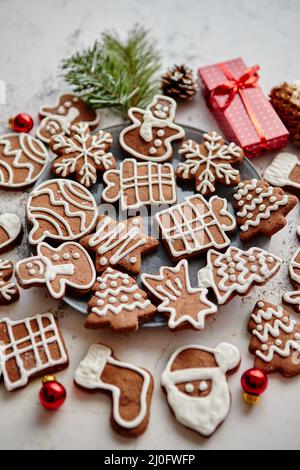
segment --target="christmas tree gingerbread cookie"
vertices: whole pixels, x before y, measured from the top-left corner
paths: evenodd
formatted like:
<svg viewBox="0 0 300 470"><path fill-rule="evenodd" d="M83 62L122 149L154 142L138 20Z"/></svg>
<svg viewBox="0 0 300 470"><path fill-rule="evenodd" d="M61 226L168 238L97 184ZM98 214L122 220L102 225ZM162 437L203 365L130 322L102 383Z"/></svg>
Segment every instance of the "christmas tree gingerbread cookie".
<svg viewBox="0 0 300 470"><path fill-rule="evenodd" d="M236 295L247 295L255 285L262 285L275 275L281 266L282 260L278 257L257 247L252 247L247 251L234 247L229 247L224 254L214 250L210 250L207 254L207 265L198 272L198 283L199 287L212 289L216 297L218 304L221 305L228 303Z"/></svg>
<svg viewBox="0 0 300 470"><path fill-rule="evenodd" d="M296 290L290 291L284 293L283 297L283 301L287 304L291 305L297 313L300 313L300 248L298 248L294 254L292 258L289 263L289 275L292 283Z"/></svg>
<svg viewBox="0 0 300 470"><path fill-rule="evenodd" d="M92 329L110 326L113 331L122 332L134 331L138 329L140 323L145 321L154 316L156 312L156 308L147 297L146 292L139 288L134 278L126 274L108 267L104 273L97 279L92 289L93 295L88 304L88 316L85 323L85 326Z"/></svg>
<svg viewBox="0 0 300 470"><path fill-rule="evenodd" d="M10 304L19 299L19 291L17 286L15 282L11 280L14 270L13 264L11 261L0 259L0 305L6 305Z"/></svg>
<svg viewBox="0 0 300 470"><path fill-rule="evenodd" d="M151 103L147 106L145 110L135 107L129 109L128 115L133 124L125 128L120 134L119 142L122 148L136 159L157 162L163 162L172 158L173 151L172 148L172 142L183 138L185 134L184 129L178 125L174 123L176 108L176 102L172 98L160 95L156 95Z"/></svg>
<svg viewBox="0 0 300 470"><path fill-rule="evenodd" d="M117 433L129 437L136 437L142 434L146 430L149 421L151 401L154 385L153 377L146 369L121 361L114 357L111 348L102 344L95 344L90 347L86 356L80 363L75 373L74 378L75 383L84 390L91 391L99 390L111 394L112 403L110 420L113 428Z"/></svg>
<svg viewBox="0 0 300 470"><path fill-rule="evenodd" d="M234 197L234 205L236 210L237 222L240 229L240 238L244 243L259 234L270 237L283 228L286 224L286 220L285 216L295 207L298 202L298 197L285 194L281 188L270 186L267 182L262 180L253 179L243 181L238 185Z"/></svg>
<svg viewBox="0 0 300 470"><path fill-rule="evenodd" d="M282 152L277 155L269 166L268 166L263 175L264 180L271 184L275 186L289 188L298 191L300 190L300 163L297 155L290 153L286 152Z"/></svg>
<svg viewBox="0 0 300 470"><path fill-rule="evenodd" d="M216 183L218 182L226 186L234 186L240 182L240 172L231 165L241 161L244 157L243 150L234 143L225 144L223 137L214 132L204 134L201 145L191 139L184 142L178 152L185 158L185 162L179 164L176 173L178 178L184 180L195 180L195 188L201 195L208 195L216 191Z"/></svg>
<svg viewBox="0 0 300 470"><path fill-rule="evenodd" d="M154 298L161 302L158 306L157 311L169 317L168 326L173 332L184 328L193 328L197 330L202 330L205 326L205 320L207 316L217 312L217 307L207 299L208 290L205 288L195 288L191 287L188 269L188 264L187 260L182 260L174 267L169 267L165 266L161 267L158 275L142 274L141 277L143 283Z"/></svg>
<svg viewBox="0 0 300 470"><path fill-rule="evenodd" d="M20 219L16 214L10 213L4 213L0 215L0 253L7 251L15 246L20 239L23 231L22 226Z"/></svg>
<svg viewBox="0 0 300 470"><path fill-rule="evenodd" d="M254 366L261 369L266 373L273 373L277 372L286 377L291 377L300 374L300 326L295 320L291 320L288 313L280 306L274 305L264 300L265 301L258 301L251 315L248 325L248 330L252 335L248 350L255 355L255 361Z"/></svg>
<svg viewBox="0 0 300 470"><path fill-rule="evenodd" d="M177 421L184 426L204 436L208 437L214 433L218 427L226 418L230 410L231 402L230 392L227 381L227 375L234 373L239 368L240 356L238 348L228 343L221 343L215 348L210 348L194 344L181 347L172 354L161 377L161 384L167 395L167 401Z"/></svg>

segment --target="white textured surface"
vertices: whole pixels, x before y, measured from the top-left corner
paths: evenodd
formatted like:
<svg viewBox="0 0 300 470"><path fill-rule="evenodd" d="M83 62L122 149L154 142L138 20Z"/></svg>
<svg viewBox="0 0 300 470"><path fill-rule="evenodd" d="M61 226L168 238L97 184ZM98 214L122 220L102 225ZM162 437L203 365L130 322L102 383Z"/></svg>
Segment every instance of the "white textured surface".
<svg viewBox="0 0 300 470"><path fill-rule="evenodd" d="M259 406L250 408L241 400L240 373L252 365L253 359L247 351L249 337L246 330L248 315L258 297L279 301L285 285L289 283L287 275L287 262L298 244L295 234L295 224L300 222L299 207L289 217L288 226L272 239L271 251L283 257L286 261L281 273L265 287L253 290L244 300L235 300L219 312L204 332L184 332L173 334L165 329L142 330L135 334L117 336L100 330L93 332L83 328L84 317L71 309L51 300L41 288L22 292L20 301L12 306L1 308L1 317L8 315L13 319L50 310L59 317L70 356L70 367L57 375L67 388L68 398L62 409L56 413L47 412L38 403L39 380L33 382L23 390L9 393L0 387L0 448L41 449L81 448L88 449L134 449L138 448L165 449L268 448L300 448L299 428L300 424L299 403L300 377L288 380L275 376L270 377L269 386ZM299 63L300 49L299 33L300 5L297 0L243 0L211 1L189 0L109 0L72 0L32 1L0 0L0 79L7 83L7 105L0 105L0 118L4 123L9 116L24 111L37 115L38 106L53 101L58 91L65 90L58 78L58 65L61 59L84 45L90 45L105 27L112 27L123 33L137 21L152 29L163 53L164 66L185 62L194 67L242 56L249 66L259 62L261 66L261 84L267 93L273 85L285 80L300 79ZM221 341L229 341L240 347L242 357L241 370L229 379L232 396L232 409L226 421L211 438L205 439L177 424L169 410L159 384L159 378L169 356L175 347L198 341L208 346L215 346ZM91 343L101 340L112 347L119 358L148 368L154 373L156 384L149 427L146 433L136 440L123 438L113 433L109 425L110 399L100 393L90 395L76 389L72 380L73 372ZM217 127L199 94L192 103L182 106L178 112L178 121L209 130ZM1 211L14 211L24 218L24 206L28 193L1 193ZM116 116L103 112L101 120L102 126L118 122ZM8 255L13 260L26 256L26 248L20 246ZM270 155L253 161L259 171L271 159Z"/></svg>

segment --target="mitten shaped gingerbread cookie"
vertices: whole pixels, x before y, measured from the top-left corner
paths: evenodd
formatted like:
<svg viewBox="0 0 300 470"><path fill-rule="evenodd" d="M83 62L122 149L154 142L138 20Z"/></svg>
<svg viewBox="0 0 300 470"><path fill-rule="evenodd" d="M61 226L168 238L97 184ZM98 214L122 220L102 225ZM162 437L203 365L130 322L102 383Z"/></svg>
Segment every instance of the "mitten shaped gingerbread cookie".
<svg viewBox="0 0 300 470"><path fill-rule="evenodd" d="M195 187L197 191L203 195L208 195L216 191L216 183L218 182L226 186L233 186L240 182L240 172L231 166L241 161L244 157L243 150L234 143L225 144L223 137L214 132L203 134L203 139L201 145L192 140L188 140L183 143L179 151L185 159L185 163L179 163L176 173L179 179L188 180L195 180Z"/></svg>
<svg viewBox="0 0 300 470"><path fill-rule="evenodd" d="M213 314L217 311L216 305L209 301L207 297L208 290L205 288L195 288L191 287L188 269L188 264L187 260L181 260L174 268L165 266L161 267L158 275L142 274L141 277L143 283L154 298L161 302L158 306L157 311L162 313L168 317L168 326L173 332L184 328L193 328L199 330L204 329L206 316Z"/></svg>
<svg viewBox="0 0 300 470"><path fill-rule="evenodd" d="M266 373L273 373L277 372L286 377L291 377L300 374L300 324L290 318L289 314L281 306L277 306L265 301L258 301L251 315L248 325L248 330L252 335L248 350L255 355L255 361L254 366L261 369Z"/></svg>
<svg viewBox="0 0 300 470"><path fill-rule="evenodd" d="M6 305L14 302L19 299L19 291L17 286L15 282L11 280L14 271L13 264L11 261L0 259L0 305Z"/></svg>
<svg viewBox="0 0 300 470"><path fill-rule="evenodd" d="M124 150L139 160L146 160L156 162L162 162L172 158L173 151L171 145L173 141L183 138L185 134L184 129L178 125L174 123L176 108L176 102L171 98L166 96L156 95L151 103L147 106L145 110L135 107L129 109L128 116L133 124L123 130L120 134L120 144Z"/></svg>
<svg viewBox="0 0 300 470"><path fill-rule="evenodd" d="M286 152L283 152L278 154L264 172L263 177L267 182L275 186L289 188L298 192L300 189L300 163L297 155Z"/></svg>
<svg viewBox="0 0 300 470"><path fill-rule="evenodd" d="M238 186L234 198L234 205L236 210L237 222L240 228L240 239L245 242L259 234L270 237L283 228L286 224L286 220L285 216L295 207L298 201L297 197L288 195L280 188L271 186L265 181L254 179L242 181Z"/></svg>
<svg viewBox="0 0 300 470"><path fill-rule="evenodd" d="M16 276L20 285L25 289L35 286L46 286L51 296L56 299L62 298L65 294L67 289L76 295L83 294L89 292L96 280L96 272L92 261L86 250L80 244L73 242L67 242L61 245L57 249L52 247L43 241L37 247L37 256L33 256L18 262L16 266Z"/></svg>
<svg viewBox="0 0 300 470"><path fill-rule="evenodd" d="M154 384L151 374L145 369L120 361L114 357L111 349L103 344L95 344L90 347L87 355L81 362L75 373L74 380L78 386L89 391L94 390L100 390L111 394L112 399L111 416L111 422L112 426L117 433L130 437L136 437L144 432L148 425L151 401Z"/></svg>
<svg viewBox="0 0 300 470"><path fill-rule="evenodd" d="M49 145L51 138L55 135L59 135L68 134L71 126L80 122L85 122L92 130L98 125L99 117L96 111L91 108L82 100L77 96L73 94L66 94L59 97L57 105L53 106L41 106L39 113L41 119L42 119L36 133L37 137Z"/></svg>
<svg viewBox="0 0 300 470"><path fill-rule="evenodd" d="M20 219L16 214L10 213L4 213L0 215L0 253L7 251L17 244L21 237L22 233L22 225Z"/></svg>
<svg viewBox="0 0 300 470"><path fill-rule="evenodd" d="M227 375L236 371L240 362L240 353L236 347L227 343L221 343L215 348L210 348L198 345L189 345L176 350L171 356L161 377L161 383L167 395L167 401L178 422L204 436L210 436L225 419L229 413L231 402L230 392L227 381Z"/></svg>
<svg viewBox="0 0 300 470"><path fill-rule="evenodd" d="M134 278L125 273L115 270L111 268L107 268L105 272L97 280L93 287L93 295L91 299L88 303L88 316L84 325L88 328L101 328L109 325L113 331L122 332L134 331L138 329L140 323L150 319L156 312L156 308L147 297L146 292L139 288Z"/></svg>
<svg viewBox="0 0 300 470"><path fill-rule="evenodd" d="M108 151L111 147L113 141L110 133L100 130L95 134L91 134L88 124L81 122L70 127L69 135L55 135L50 142L50 147L57 156L54 160L52 165L51 172L56 176L65 178L70 176L75 178L79 183L88 188L94 185L97 180L97 174L116 167L116 162L112 153Z"/></svg>
<svg viewBox="0 0 300 470"><path fill-rule="evenodd" d="M67 367L69 362L67 353L62 335L54 318L50 312L21 320L15 321L5 318L0 321L0 376L2 376L6 390L11 391L24 386L31 380L49 373L53 373Z"/></svg>
<svg viewBox="0 0 300 470"><path fill-rule="evenodd" d="M300 313L300 248L298 248L289 263L289 273L291 281L296 290L290 291L284 293L283 298L284 302L291 305L297 313Z"/></svg>

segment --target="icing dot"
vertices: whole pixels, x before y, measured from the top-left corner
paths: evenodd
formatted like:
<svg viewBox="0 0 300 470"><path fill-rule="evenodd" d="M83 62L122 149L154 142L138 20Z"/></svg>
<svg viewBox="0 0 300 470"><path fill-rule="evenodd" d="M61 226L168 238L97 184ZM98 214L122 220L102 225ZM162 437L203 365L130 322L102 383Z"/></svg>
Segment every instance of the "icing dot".
<svg viewBox="0 0 300 470"><path fill-rule="evenodd" d="M269 256L268 258L267 256L267 261L271 263L275 261L274 260L273 257Z"/></svg>
<svg viewBox="0 0 300 470"><path fill-rule="evenodd" d="M137 259L137 258L133 256L134 257L130 257L129 262L132 264L136 263Z"/></svg>
<svg viewBox="0 0 300 470"><path fill-rule="evenodd" d="M289 319L287 316L284 316L282 319L283 322L286 323L290 320Z"/></svg>
<svg viewBox="0 0 300 470"><path fill-rule="evenodd" d="M29 274L31 275L35 275L35 269L31 268L33 269L29 269Z"/></svg>
<svg viewBox="0 0 300 470"><path fill-rule="evenodd" d="M253 272L257 272L258 269L257 266L254 265L250 267L250 271Z"/></svg>
<svg viewBox="0 0 300 470"><path fill-rule="evenodd" d="M107 264L107 258L103 256L104 257L101 257L99 261L102 266Z"/></svg>
<svg viewBox="0 0 300 470"><path fill-rule="evenodd" d="M235 266L235 264L232 260L229 264L230 269L231 268L234 268Z"/></svg>
<svg viewBox="0 0 300 470"><path fill-rule="evenodd" d="M33 266L34 265L30 262L29 261L26 265L27 268L32 268Z"/></svg>
<svg viewBox="0 0 300 470"><path fill-rule="evenodd" d="M259 325L255 328L259 331L261 331L263 328L263 326L261 325Z"/></svg>
<svg viewBox="0 0 300 470"><path fill-rule="evenodd" d="M112 304L115 303L116 303L117 299L114 297L110 297L108 300L108 302Z"/></svg>
<svg viewBox="0 0 300 470"><path fill-rule="evenodd" d="M252 194L248 194L246 197L246 200L250 201L252 198Z"/></svg>
<svg viewBox="0 0 300 470"><path fill-rule="evenodd" d="M192 393L194 390L194 385L190 383L186 383L188 384L185 384L185 391L188 393Z"/></svg>
<svg viewBox="0 0 300 470"><path fill-rule="evenodd" d="M229 272L230 274L234 274L235 273L235 269L231 268L229 268Z"/></svg>
<svg viewBox="0 0 300 470"><path fill-rule="evenodd" d="M294 337L297 341L298 340L300 339L300 333L295 333Z"/></svg>
<svg viewBox="0 0 300 470"><path fill-rule="evenodd" d="M120 297L120 301L123 302L127 302L128 300L128 296L127 295L123 295Z"/></svg>
<svg viewBox="0 0 300 470"><path fill-rule="evenodd" d="M151 154L155 154L157 150L156 149L155 147L150 147L149 152Z"/></svg>
<svg viewBox="0 0 300 470"><path fill-rule="evenodd" d="M276 197L275 196L271 196L269 200L270 200L271 203L274 203L276 201Z"/></svg>
<svg viewBox="0 0 300 470"><path fill-rule="evenodd" d="M258 305L259 308L263 308L264 306L264 302L260 301L259 301L257 305Z"/></svg>
<svg viewBox="0 0 300 470"><path fill-rule="evenodd" d="M103 299L99 299L97 302L97 305L103 305L104 304L104 300Z"/></svg>
<svg viewBox="0 0 300 470"><path fill-rule="evenodd" d="M63 259L65 260L69 260L71 256L70 257L70 253L64 253L62 256Z"/></svg>
<svg viewBox="0 0 300 470"><path fill-rule="evenodd" d="M240 207L244 205L244 201L242 200L241 199L238 203L238 207L239 205Z"/></svg>
<svg viewBox="0 0 300 470"><path fill-rule="evenodd" d="M279 346L282 344L282 340L278 339L276 339L275 342L276 345Z"/></svg>
<svg viewBox="0 0 300 470"><path fill-rule="evenodd" d="M230 281L235 282L236 280L236 276L234 275L230 275L229 277Z"/></svg>
<svg viewBox="0 0 300 470"><path fill-rule="evenodd" d="M259 194L262 192L262 188L256 188L256 193Z"/></svg>
<svg viewBox="0 0 300 470"><path fill-rule="evenodd" d="M208 389L208 385L206 381L200 381L199 388L200 392L201 390L202 392L207 390Z"/></svg>
<svg viewBox="0 0 300 470"><path fill-rule="evenodd" d="M239 194L235 194L234 197L235 199L239 201L241 199L241 195L238 193Z"/></svg>
<svg viewBox="0 0 300 470"><path fill-rule="evenodd" d="M154 142L154 146L156 147L160 147L162 143L162 140L160 139L155 139Z"/></svg>
<svg viewBox="0 0 300 470"><path fill-rule="evenodd" d="M127 278L123 279L122 284L124 285L128 285L130 281L128 280L130 279Z"/></svg>
<svg viewBox="0 0 300 470"><path fill-rule="evenodd" d="M253 217L253 213L249 212L247 215L247 218L250 219Z"/></svg>
<svg viewBox="0 0 300 470"><path fill-rule="evenodd" d="M249 260L250 262L254 262L255 260L255 258L252 254L250 257L249 255Z"/></svg>
<svg viewBox="0 0 300 470"><path fill-rule="evenodd" d="M266 351L268 349L268 345L266 344L262 344L261 347L262 350Z"/></svg>
<svg viewBox="0 0 300 470"><path fill-rule="evenodd" d="M99 286L100 289L102 290L106 289L107 286L106 283L101 283Z"/></svg>
<svg viewBox="0 0 300 470"><path fill-rule="evenodd" d="M110 286L113 287L117 287L117 282L115 281L111 281Z"/></svg>
<svg viewBox="0 0 300 470"><path fill-rule="evenodd" d="M161 137L165 135L165 133L163 129L159 129L157 132L157 136Z"/></svg>
<svg viewBox="0 0 300 470"><path fill-rule="evenodd" d="M142 295L139 293L135 293L133 296L134 299L137 300L141 299Z"/></svg>
<svg viewBox="0 0 300 470"><path fill-rule="evenodd" d="M259 207L259 211L264 211L266 208L267 207L263 204L262 203Z"/></svg>
<svg viewBox="0 0 300 470"><path fill-rule="evenodd" d="M59 255L57 254L53 254L52 257L53 262L54 261L58 261L59 259Z"/></svg>
<svg viewBox="0 0 300 470"><path fill-rule="evenodd" d="M72 255L74 259L79 259L80 257L80 253L76 252L75 251Z"/></svg>
<svg viewBox="0 0 300 470"><path fill-rule="evenodd" d="M227 257L226 260L228 263L232 262L232 258L231 257Z"/></svg>

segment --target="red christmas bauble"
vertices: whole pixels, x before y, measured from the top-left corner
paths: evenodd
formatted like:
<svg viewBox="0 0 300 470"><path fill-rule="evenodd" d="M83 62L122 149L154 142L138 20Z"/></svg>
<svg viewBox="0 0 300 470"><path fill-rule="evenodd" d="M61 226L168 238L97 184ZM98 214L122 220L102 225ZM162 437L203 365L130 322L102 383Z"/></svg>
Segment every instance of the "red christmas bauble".
<svg viewBox="0 0 300 470"><path fill-rule="evenodd" d="M30 132L33 127L34 123L34 122L31 116L26 113L20 113L10 120L10 125L11 127L14 132L24 132L26 133Z"/></svg>
<svg viewBox="0 0 300 470"><path fill-rule="evenodd" d="M39 398L41 405L47 409L55 410L59 408L64 402L66 398L66 391L63 385L62 385L53 378L55 377L50 376L48 381L47 376L43 379L43 384L39 393Z"/></svg>
<svg viewBox="0 0 300 470"><path fill-rule="evenodd" d="M260 369L254 368L246 370L243 374L241 378L241 384L243 389L245 393L255 395L260 395L264 392L267 387L268 383L268 379L265 373Z"/></svg>

